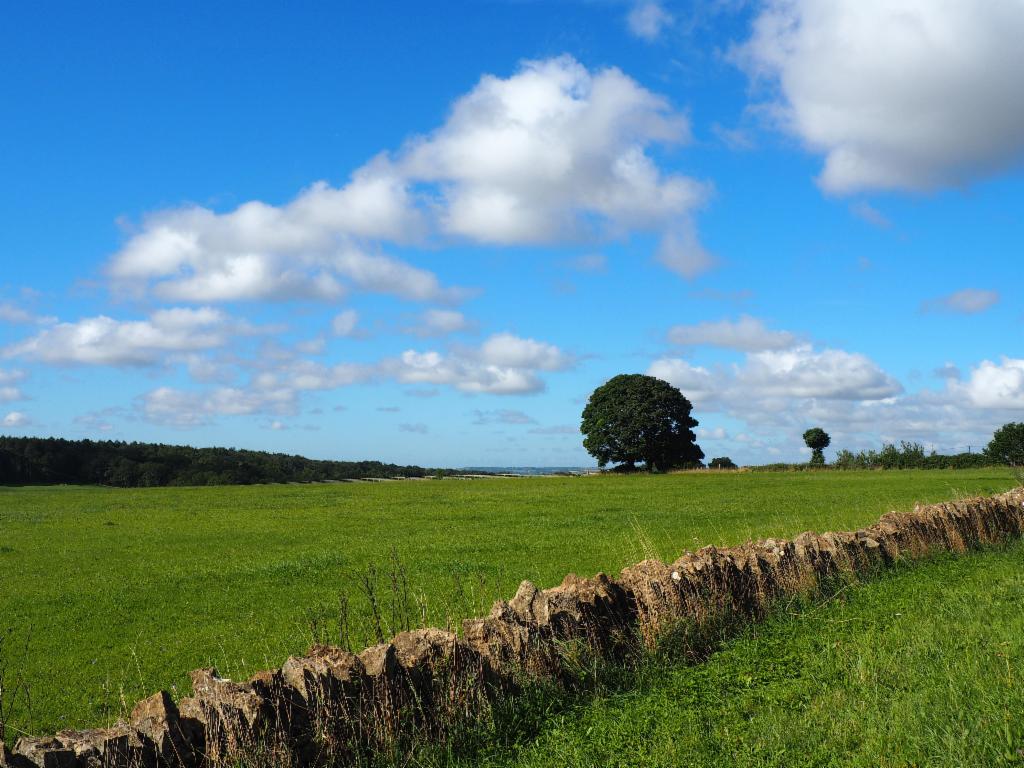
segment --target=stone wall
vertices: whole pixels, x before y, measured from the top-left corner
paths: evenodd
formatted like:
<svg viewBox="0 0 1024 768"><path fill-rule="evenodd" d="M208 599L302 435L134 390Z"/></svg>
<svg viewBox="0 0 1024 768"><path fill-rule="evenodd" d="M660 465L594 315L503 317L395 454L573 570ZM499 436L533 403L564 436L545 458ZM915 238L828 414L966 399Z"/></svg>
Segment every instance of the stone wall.
<svg viewBox="0 0 1024 768"><path fill-rule="evenodd" d="M811 592L830 580L873 572L900 559L918 558L936 552L958 552L1019 538L1024 530L1024 488L999 495L921 507L910 513L888 513L872 526L853 532L803 533L791 540L768 540L726 548L706 547L668 564L649 559L624 569L616 580L603 574L581 579L569 574L559 586L543 590L524 580L512 600L496 602L488 616L465 621L460 635L432 628L404 632L357 655L329 646L314 646L305 656L289 658L281 668L262 672L242 683L221 679L213 668L192 672L193 695L175 703L166 691L137 703L127 720L105 729L61 732L51 737L19 739L13 752L0 746L2 768L172 767L199 768L227 763L303 766L351 764L371 754L398 754L419 738L443 743L457 729L484 716L494 704L537 682L570 687L582 663L612 661L660 643L700 646L699 638L728 622L757 620L781 597Z"/></svg>

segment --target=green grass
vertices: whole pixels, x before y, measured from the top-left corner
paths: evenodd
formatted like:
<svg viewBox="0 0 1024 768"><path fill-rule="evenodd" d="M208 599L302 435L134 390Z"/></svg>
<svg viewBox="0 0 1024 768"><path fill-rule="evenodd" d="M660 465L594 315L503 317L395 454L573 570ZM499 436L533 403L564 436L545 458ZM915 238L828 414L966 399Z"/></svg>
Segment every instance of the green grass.
<svg viewBox="0 0 1024 768"><path fill-rule="evenodd" d="M486 612L492 600L510 595L523 577L551 586L567 572L613 572L650 554L672 559L689 548L769 536L789 536L805 529L851 529L871 522L886 511L957 496L1001 491L1015 484L1010 473L998 470L908 472L737 474L408 482L404 483L120 490L88 488L0 489L0 631L4 632L7 664L30 684L32 709L17 711L13 726L34 733L103 723L139 698L161 688L188 693L187 670L211 664L233 678L281 663L288 654L303 651L315 635L331 637L340 592L353 593L353 576L371 563L386 564L392 547L407 566L410 590L425 601L432 625ZM353 596L353 636L360 645L372 639L365 606Z"/></svg>
<svg viewBox="0 0 1024 768"><path fill-rule="evenodd" d="M1024 544L1017 543L1003 550L942 557L898 568L873 581L846 588L828 600L788 608L746 631L702 664L690 666L650 660L628 689L552 715L542 722L539 735L474 758L472 764L500 768L581 768L585 766L794 768L927 766L968 768L1024 764Z"/></svg>

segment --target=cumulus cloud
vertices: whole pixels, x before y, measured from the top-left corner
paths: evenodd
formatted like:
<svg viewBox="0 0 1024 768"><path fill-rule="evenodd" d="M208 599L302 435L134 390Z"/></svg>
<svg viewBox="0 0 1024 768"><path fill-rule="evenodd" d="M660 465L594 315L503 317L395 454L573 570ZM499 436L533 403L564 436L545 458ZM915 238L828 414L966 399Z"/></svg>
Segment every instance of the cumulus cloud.
<svg viewBox="0 0 1024 768"><path fill-rule="evenodd" d="M249 381L243 386L224 386L206 390L186 390L169 387L157 388L140 397L136 408L146 420L156 423L186 427L212 423L220 416L260 415L297 415L303 392L327 391L389 378L404 384L447 385L468 393L491 394L524 394L542 391L545 385L540 373L564 370L575 364L574 358L551 345L506 334L496 334L479 347L457 347L448 352L406 350L400 356L371 363L343 363L331 365L297 357L288 350L271 348L261 356ZM429 396L437 394L435 390L413 389L410 394Z"/></svg>
<svg viewBox="0 0 1024 768"><path fill-rule="evenodd" d="M749 352L742 364L712 369L694 365L684 359L667 357L654 360L646 373L669 382L678 388L696 405L714 410L722 410L746 417L760 410L792 409L798 412L803 410L792 403L797 400L871 401L894 397L902 392L902 385L864 355L833 349L816 350L807 344L798 344L789 348Z"/></svg>
<svg viewBox="0 0 1024 768"><path fill-rule="evenodd" d="M405 332L422 337L442 336L470 329L472 325L461 312L455 310L439 309L434 308L424 311L417 319L415 324L405 329Z"/></svg>
<svg viewBox="0 0 1024 768"><path fill-rule="evenodd" d="M32 425L32 420L25 413L17 411L13 411L6 414L0 422L0 425L7 428L22 428Z"/></svg>
<svg viewBox="0 0 1024 768"><path fill-rule="evenodd" d="M1024 409L1024 359L1004 358L998 364L988 360L982 362L972 370L968 380L955 388L963 391L974 405L982 408L1005 409Z"/></svg>
<svg viewBox="0 0 1024 768"><path fill-rule="evenodd" d="M998 362L984 360L965 374L950 363L935 371L944 381L942 389L905 393L900 383L865 356L843 350L817 349L801 344L791 349L748 353L743 363L707 369L677 358L664 358L653 361L647 372L677 386L694 403L697 414L721 413L744 424L744 431L731 436L710 430L699 433L702 438L735 443L736 451L755 450L754 461L768 455L796 457L802 445L798 436L809 426L821 424L833 435L833 446L855 449L877 447L884 441L916 440L943 452L964 452L969 444L982 447L1000 424L1020 419L1024 408L1024 359L1003 358Z"/></svg>
<svg viewBox="0 0 1024 768"><path fill-rule="evenodd" d="M504 333L491 336L479 348L459 348L446 355L434 351L420 352L408 349L397 358L383 361L377 368L380 372L407 384L425 384L450 385L464 392L496 394L524 394L542 391L546 385L537 373L544 371L558 371L567 369L576 363L573 358L553 345Z"/></svg>
<svg viewBox="0 0 1024 768"><path fill-rule="evenodd" d="M684 346L706 345L731 349L747 352L788 349L796 344L797 338L791 333L784 331L770 331L760 319L744 315L736 321L725 320L714 322L704 322L693 325L678 325L671 328L668 333L668 339L671 343Z"/></svg>
<svg viewBox="0 0 1024 768"><path fill-rule="evenodd" d="M411 142L397 163L412 180L437 186L442 197L439 225L444 232L479 242L505 245L555 242L588 234L614 234L635 228L664 231L669 223L688 217L707 195L706 184L678 174L663 174L646 150L653 145L678 143L689 139L689 122L663 99L613 67L592 73L568 55L551 59L524 63L520 71L507 79L485 75L472 91L457 101L445 125L427 137Z"/></svg>
<svg viewBox="0 0 1024 768"><path fill-rule="evenodd" d="M635 4L627 16L627 22L630 32L635 36L650 42L658 39L664 30L674 22L673 16L664 9L661 4L652 0L643 0Z"/></svg>
<svg viewBox="0 0 1024 768"><path fill-rule="evenodd" d="M460 294L457 290L443 288L434 274L387 255L367 251L353 237L362 233L386 234L387 227L360 229L345 212L333 217L327 208L349 202L349 188L334 190L319 183L280 209L260 202L247 202L233 211L219 214L206 208L194 207L159 212L146 218L141 231L133 236L108 264L107 272L117 289L137 293L150 289L162 300L201 303L235 301L307 299L337 302L353 285L367 291L391 294L414 301L454 301ZM404 229L396 222L393 237L398 238ZM358 191L365 185L352 181Z"/></svg>
<svg viewBox="0 0 1024 768"><path fill-rule="evenodd" d="M217 416L230 415L248 415L268 412L286 414L293 414L296 409L296 391L287 388L273 389L249 389L224 387L207 392L187 391L169 387L160 387L140 397L139 408L145 420L160 424L181 427L201 426L212 422Z"/></svg>
<svg viewBox="0 0 1024 768"><path fill-rule="evenodd" d="M694 404L706 405L712 402L723 392L723 382L719 377L706 368L692 365L685 360L677 358L662 358L654 361L649 367L647 374L666 381L679 389Z"/></svg>
<svg viewBox="0 0 1024 768"><path fill-rule="evenodd" d="M564 370L572 365L573 359L554 345L532 339L518 337L509 333L498 333L490 337L481 345L478 356L484 364L513 368L525 368L552 371Z"/></svg>
<svg viewBox="0 0 1024 768"><path fill-rule="evenodd" d="M107 273L117 289L134 295L149 292L166 301L205 303L230 301L307 299L336 301L351 289L385 293L416 301L453 302L465 296L464 291L443 287L434 274L380 252L379 243L420 243L437 236L498 245L546 244L590 236L617 236L634 229L668 233L665 260L692 263L697 241L689 234L683 257L669 228L688 219L707 194L707 185L682 175L662 173L648 152L651 146L678 143L689 139L689 122L666 101L613 67L592 72L568 56L526 63L508 79L487 75L455 103L445 124L430 134L412 139L392 155L381 154L362 167L340 188L319 181L282 206L251 200L226 213L195 205L149 214L107 265Z"/></svg>
<svg viewBox="0 0 1024 768"><path fill-rule="evenodd" d="M83 319L73 323L59 323L42 331L34 337L8 347L3 353L9 357L18 356L58 365L87 365L142 366L158 363L169 353L193 352L224 346L242 327L232 321L221 311L205 307L196 309L178 308L155 311L146 321L119 321L103 315Z"/></svg>
<svg viewBox="0 0 1024 768"><path fill-rule="evenodd" d="M735 381L743 391L763 397L789 397L846 400L876 400L894 396L902 392L902 385L867 357L861 354L832 349L817 351L805 344L786 350L765 351L748 354L746 364L737 371Z"/></svg>
<svg viewBox="0 0 1024 768"><path fill-rule="evenodd" d="M1020 98L1019 74L1024 70L1024 3L1012 0L763 0L749 40L732 55L755 78L776 86L779 97L766 108L779 124L826 158L819 182L826 191L843 194L868 189L926 190L963 185L1014 166L1024 153L1024 99Z"/></svg>
<svg viewBox="0 0 1024 768"><path fill-rule="evenodd" d="M997 291L968 288L961 290L945 296L923 302L921 307L924 312L946 312L960 314L976 314L984 311L995 305L1000 300L1000 295Z"/></svg>

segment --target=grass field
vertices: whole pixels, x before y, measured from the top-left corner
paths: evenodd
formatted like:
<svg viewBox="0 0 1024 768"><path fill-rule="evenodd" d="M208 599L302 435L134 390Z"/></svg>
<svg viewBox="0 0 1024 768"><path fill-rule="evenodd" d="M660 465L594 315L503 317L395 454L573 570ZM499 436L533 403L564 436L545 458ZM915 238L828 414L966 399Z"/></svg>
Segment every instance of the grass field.
<svg viewBox="0 0 1024 768"><path fill-rule="evenodd" d="M6 736L98 724L113 718L136 699L162 687L187 693L187 671L210 664L238 678L304 649L314 637L328 640L337 631L339 593L352 594L352 637L358 645L372 640L371 623L354 583L372 562L386 568L392 548L407 568L409 589L424 602L432 625L485 612L494 598L509 596L523 577L550 586L567 573L613 572L650 554L669 558L706 543L729 544L753 537L788 536L805 529L850 529L873 521L882 513L924 502L1005 490L1016 483L1008 470L759 474L691 474L647 477L606 477L126 490L82 488L0 489L0 621L7 667L25 678L31 688L31 711L18 709Z"/></svg>
<svg viewBox="0 0 1024 768"><path fill-rule="evenodd" d="M688 768L819 768L823 766L874 768L918 767L969 768L1024 765L1024 544L1017 543L1003 550L941 557L899 568L870 583L855 585L830 599L783 610L764 623L753 626L702 665L686 666L653 660L626 689L543 719L539 733L519 746L513 743L465 763L493 768L581 768L585 767Z"/></svg>

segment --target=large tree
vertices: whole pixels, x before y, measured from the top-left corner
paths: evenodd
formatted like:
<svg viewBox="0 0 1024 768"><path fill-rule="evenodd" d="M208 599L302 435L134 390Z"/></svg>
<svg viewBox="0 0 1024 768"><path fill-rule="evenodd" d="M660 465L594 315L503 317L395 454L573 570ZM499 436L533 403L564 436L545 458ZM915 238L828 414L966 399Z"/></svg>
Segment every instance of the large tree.
<svg viewBox="0 0 1024 768"><path fill-rule="evenodd" d="M672 468L699 465L704 456L692 429L699 424L691 415L692 405L676 387L655 377L638 374L622 374L614 377L593 392L582 414L581 432L586 436L582 444L603 468L610 462L632 467L642 461L648 470L664 471Z"/></svg>
<svg viewBox="0 0 1024 768"><path fill-rule="evenodd" d="M1024 423L1007 423L996 431L986 449L986 453L989 458L1000 463L1016 466L1024 466Z"/></svg>
<svg viewBox="0 0 1024 768"><path fill-rule="evenodd" d="M823 466L825 462L823 453L823 449L829 446L831 441L830 437L824 430L819 427L814 427L807 430L803 435L804 442L812 451L812 456L809 464L816 466Z"/></svg>

